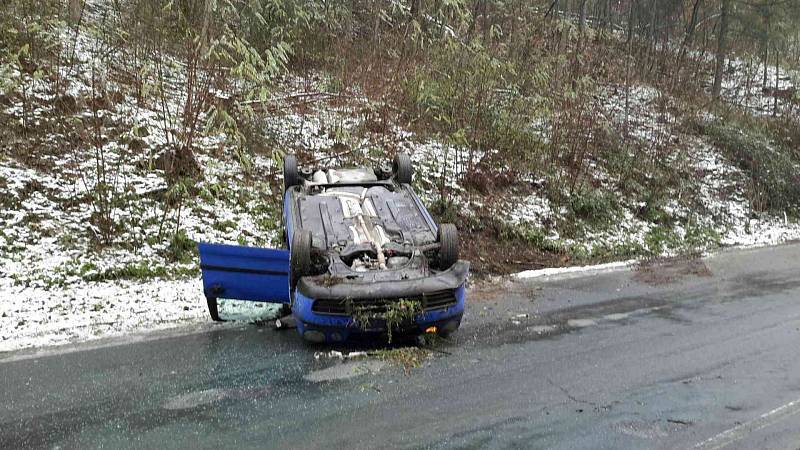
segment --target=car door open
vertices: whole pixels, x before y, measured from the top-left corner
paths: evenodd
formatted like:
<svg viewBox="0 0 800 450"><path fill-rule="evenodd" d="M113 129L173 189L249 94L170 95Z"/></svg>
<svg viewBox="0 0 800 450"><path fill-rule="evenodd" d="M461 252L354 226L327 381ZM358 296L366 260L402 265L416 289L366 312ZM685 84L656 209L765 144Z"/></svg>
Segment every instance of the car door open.
<svg viewBox="0 0 800 450"><path fill-rule="evenodd" d="M289 250L203 243L198 243L204 291L206 298L210 300L220 298L290 304L289 274Z"/></svg>

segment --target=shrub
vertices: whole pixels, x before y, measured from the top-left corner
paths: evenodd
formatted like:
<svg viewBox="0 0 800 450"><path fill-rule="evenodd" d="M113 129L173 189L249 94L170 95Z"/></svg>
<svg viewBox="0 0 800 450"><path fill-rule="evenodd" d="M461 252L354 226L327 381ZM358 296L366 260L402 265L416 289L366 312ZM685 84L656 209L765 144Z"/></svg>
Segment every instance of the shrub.
<svg viewBox="0 0 800 450"><path fill-rule="evenodd" d="M184 263L187 263L192 261L196 255L196 243L191 239L188 236L184 230L178 230L172 237L165 253L165 257L171 260Z"/></svg>
<svg viewBox="0 0 800 450"><path fill-rule="evenodd" d="M758 211L789 211L797 213L800 202L800 166L790 151L782 145L775 142L764 123L758 120L746 120L730 117L712 121L702 127L704 133L711 139L713 143L724 151L725 155L751 178L750 195L752 207Z"/></svg>
<svg viewBox="0 0 800 450"><path fill-rule="evenodd" d="M620 205L614 194L610 192L587 188L574 193L567 198L568 206L570 213L576 218L592 225L599 226L610 225L618 215L620 209Z"/></svg>

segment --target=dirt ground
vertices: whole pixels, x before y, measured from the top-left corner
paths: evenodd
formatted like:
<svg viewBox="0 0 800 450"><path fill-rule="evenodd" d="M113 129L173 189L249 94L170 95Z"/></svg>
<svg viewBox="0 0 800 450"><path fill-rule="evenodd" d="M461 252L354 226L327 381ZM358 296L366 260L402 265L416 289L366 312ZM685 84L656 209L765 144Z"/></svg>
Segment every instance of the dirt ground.
<svg viewBox="0 0 800 450"><path fill-rule="evenodd" d="M491 275L503 275L527 270L550 267L559 267L569 265L570 259L568 255L549 254L532 247L530 243L525 242L520 239L502 239L489 229L468 234L461 241L461 258L469 260L471 264L471 273L478 278L484 278Z"/></svg>
<svg viewBox="0 0 800 450"><path fill-rule="evenodd" d="M709 277L713 275L711 271L703 261L700 255L688 255L668 258L659 258L644 260L635 266L636 271L634 275L634 280L653 285L662 285L671 283L690 275L701 277Z"/></svg>

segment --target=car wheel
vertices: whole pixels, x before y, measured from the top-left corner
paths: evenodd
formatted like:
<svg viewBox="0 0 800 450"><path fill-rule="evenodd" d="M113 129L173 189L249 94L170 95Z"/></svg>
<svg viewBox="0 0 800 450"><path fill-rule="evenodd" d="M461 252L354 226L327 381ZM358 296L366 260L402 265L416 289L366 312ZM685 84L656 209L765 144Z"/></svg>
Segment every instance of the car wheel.
<svg viewBox="0 0 800 450"><path fill-rule="evenodd" d="M440 245L438 256L439 262L439 268L443 270L449 268L459 260L459 239L457 230L454 224L445 223L438 226L437 240Z"/></svg>
<svg viewBox="0 0 800 450"><path fill-rule="evenodd" d="M408 154L404 153L400 153L395 156L393 164L393 171L395 180L400 183L407 184L412 182L413 168L411 160Z"/></svg>
<svg viewBox="0 0 800 450"><path fill-rule="evenodd" d="M300 181L296 156L292 154L287 154L284 158L283 165L284 191L285 191L294 186L299 185Z"/></svg>
<svg viewBox="0 0 800 450"><path fill-rule="evenodd" d="M394 172L393 166L385 163L375 168L375 173L379 180L386 180L391 178Z"/></svg>
<svg viewBox="0 0 800 450"><path fill-rule="evenodd" d="M291 282L293 286L300 278L309 274L311 269L311 250L312 236L309 230L296 229L293 234L290 249Z"/></svg>

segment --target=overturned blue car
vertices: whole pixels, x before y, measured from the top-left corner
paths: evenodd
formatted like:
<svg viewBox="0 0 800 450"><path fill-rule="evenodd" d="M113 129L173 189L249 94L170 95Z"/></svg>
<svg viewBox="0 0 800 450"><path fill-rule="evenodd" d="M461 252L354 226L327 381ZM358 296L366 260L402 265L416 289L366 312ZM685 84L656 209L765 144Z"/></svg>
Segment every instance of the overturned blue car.
<svg viewBox="0 0 800 450"><path fill-rule="evenodd" d="M410 185L413 173L412 160L405 154L397 154L393 163L374 168L326 168L298 167L295 155L286 155L283 168L284 184L283 207L284 249L272 249L205 243L199 244L204 293L212 320L221 320L218 310L218 299L232 299L285 304L284 309L290 311L300 335L310 342L329 343L397 336L413 336L434 332L445 337L459 328L465 304L465 285L470 262L459 259L459 240L456 228L453 224L436 224Z"/></svg>

